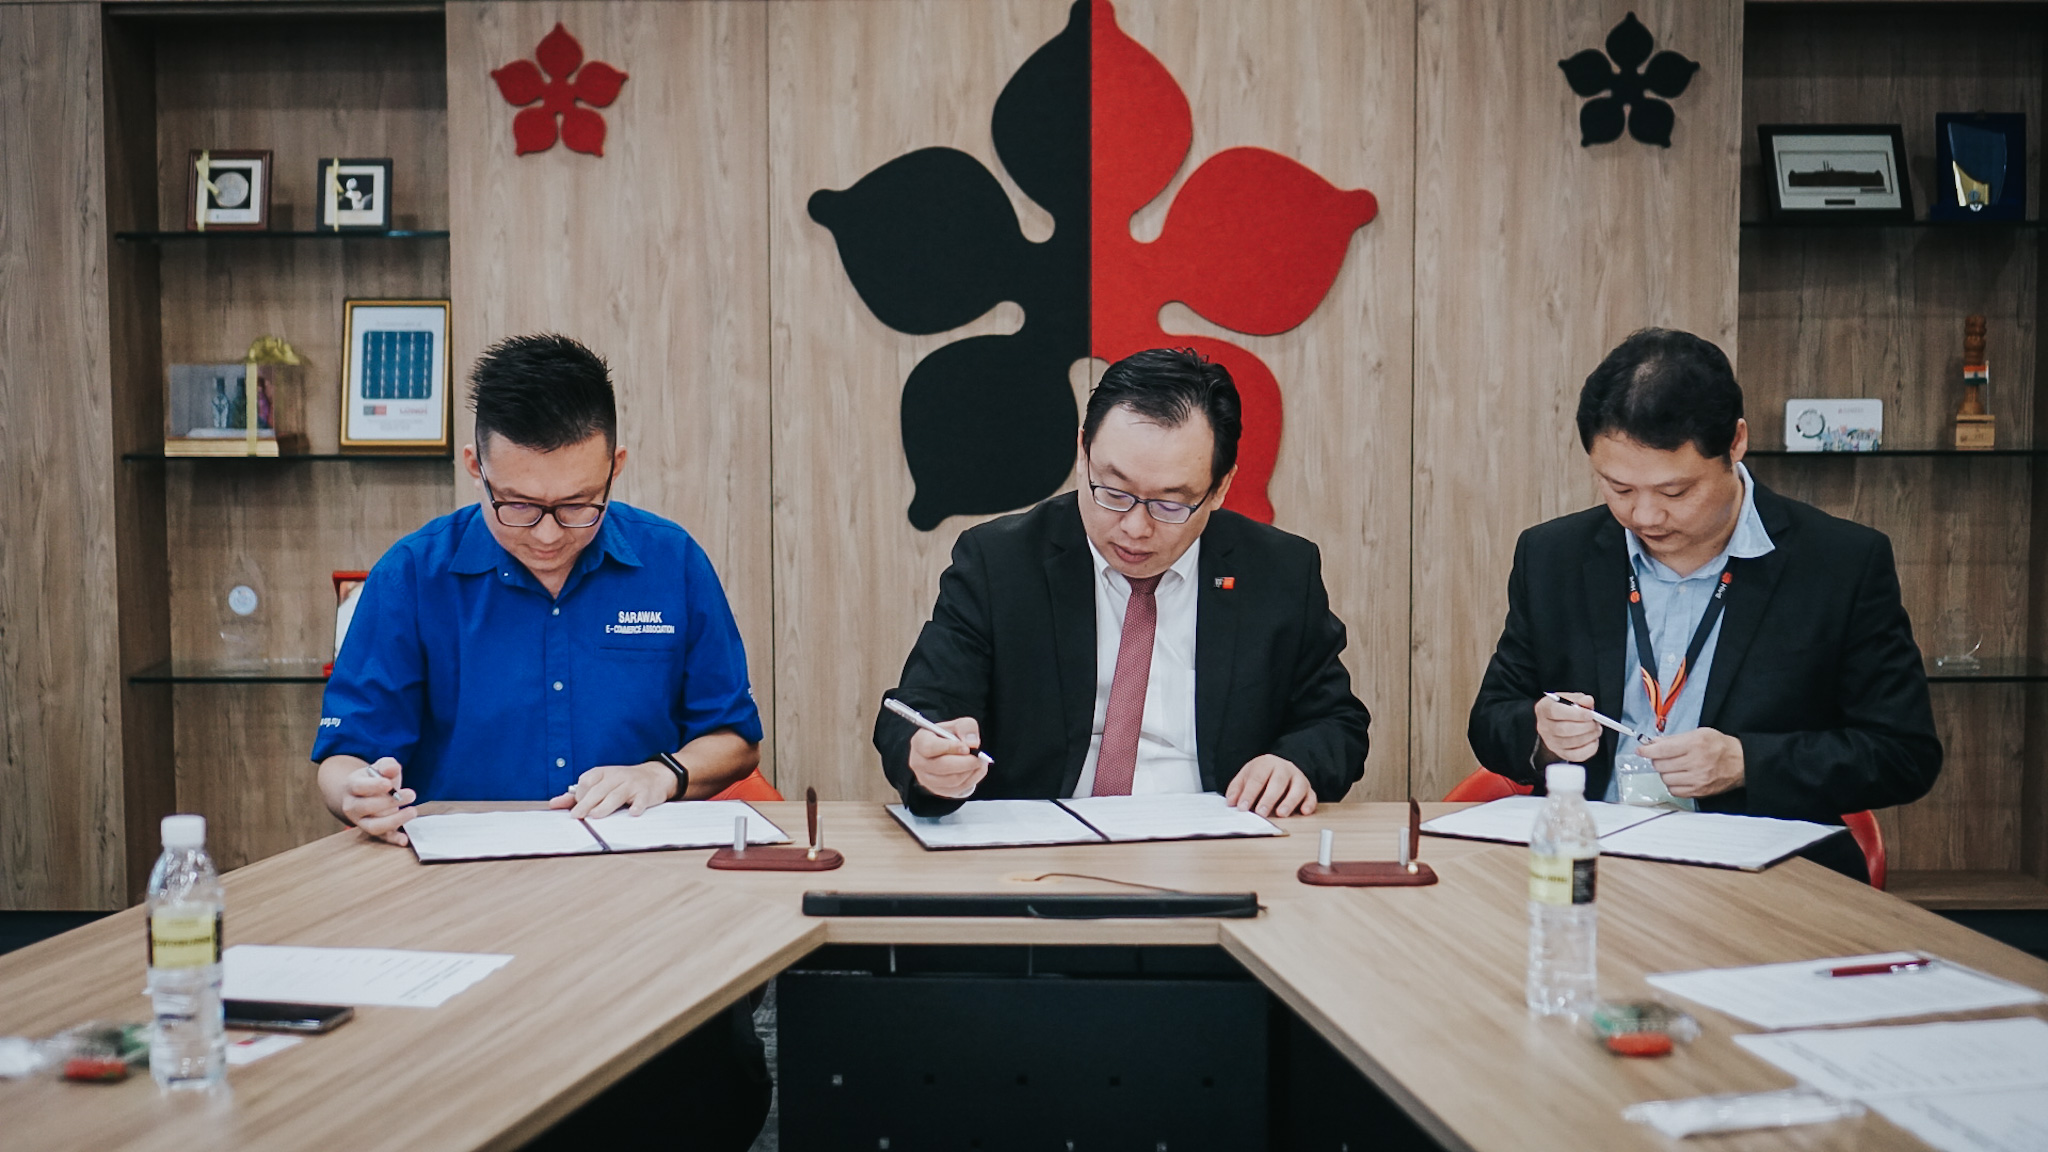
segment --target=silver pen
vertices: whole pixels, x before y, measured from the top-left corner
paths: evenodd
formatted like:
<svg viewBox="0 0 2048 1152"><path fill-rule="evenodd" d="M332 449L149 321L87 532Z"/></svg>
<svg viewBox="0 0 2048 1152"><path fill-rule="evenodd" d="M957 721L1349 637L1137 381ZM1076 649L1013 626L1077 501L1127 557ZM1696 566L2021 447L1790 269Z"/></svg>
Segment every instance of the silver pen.
<svg viewBox="0 0 2048 1152"><path fill-rule="evenodd" d="M959 735L944 728L927 718L915 709L892 697L885 697L884 706L892 712L919 727L960 744L963 750L967 750L966 742ZM974 754L986 765L992 766L992 758L984 751L975 751Z"/></svg>
<svg viewBox="0 0 2048 1152"><path fill-rule="evenodd" d="M1655 737L1637 731L1595 710L1564 699L1557 692L1546 692L1543 697L1549 700L1586 713L1599 725L1623 735L1633 737L1639 744L1651 742Z"/></svg>

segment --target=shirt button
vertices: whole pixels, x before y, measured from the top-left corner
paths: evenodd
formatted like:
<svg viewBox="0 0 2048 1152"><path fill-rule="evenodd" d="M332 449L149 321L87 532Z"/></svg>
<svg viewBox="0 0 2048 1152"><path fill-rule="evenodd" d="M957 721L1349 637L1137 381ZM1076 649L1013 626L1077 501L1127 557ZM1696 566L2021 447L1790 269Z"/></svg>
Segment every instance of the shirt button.
<svg viewBox="0 0 2048 1152"><path fill-rule="evenodd" d="M559 616L560 612L559 608L558 607L551 609L551 615L555 616Z"/></svg>
<svg viewBox="0 0 2048 1152"><path fill-rule="evenodd" d="M566 766L566 760L562 758L556 758L555 765L559 768Z"/></svg>
<svg viewBox="0 0 2048 1152"><path fill-rule="evenodd" d="M563 688L563 684L560 680L553 683L553 689L560 692Z"/></svg>

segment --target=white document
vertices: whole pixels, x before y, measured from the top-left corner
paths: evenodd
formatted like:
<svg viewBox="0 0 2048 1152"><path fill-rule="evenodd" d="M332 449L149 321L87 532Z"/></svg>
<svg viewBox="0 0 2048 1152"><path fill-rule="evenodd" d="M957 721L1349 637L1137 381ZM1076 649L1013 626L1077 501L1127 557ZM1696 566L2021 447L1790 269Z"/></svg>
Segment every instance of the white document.
<svg viewBox="0 0 2048 1152"><path fill-rule="evenodd" d="M1887 1097L1980 1091L2048 1090L2048 1021L2031 1017L1734 1036L1736 1044L1820 1091L1841 1098L1873 1101Z"/></svg>
<svg viewBox="0 0 2048 1152"><path fill-rule="evenodd" d="M1285 836L1283 831L1258 814L1231 807L1221 794L1205 792L1092 797L1062 800L1058 803L1113 842L1124 842L1231 837Z"/></svg>
<svg viewBox="0 0 2048 1152"><path fill-rule="evenodd" d="M1100 835L1055 802L1048 800L988 800L967 802L952 813L939 817L914 817L903 805L888 805L888 810L926 849L979 848L1102 842Z"/></svg>
<svg viewBox="0 0 2048 1152"><path fill-rule="evenodd" d="M790 837L744 801L692 801L662 803L634 817L625 808L599 819L585 821L590 831L609 849L617 852L730 846L733 842L735 821L743 817L747 820L746 842L751 845L790 843Z"/></svg>
<svg viewBox="0 0 2048 1152"><path fill-rule="evenodd" d="M1681 996L1756 1026L1769 1029L1800 1028L2029 1005L2048 999L2039 992L1940 960L1924 968L1896 973L1835 977L1826 974L1832 968L1918 959L1914 953L1887 953L1745 967L1649 974L1645 980L1654 987Z"/></svg>
<svg viewBox="0 0 2048 1152"><path fill-rule="evenodd" d="M1886 1118L1942 1152L2048 1152L2048 1088L2039 1087L1998 1092L1973 1092L1877 1099L1871 1103Z"/></svg>
<svg viewBox="0 0 2048 1152"><path fill-rule="evenodd" d="M356 948L236 945L225 950L223 998L230 999L361 1006L436 1007L514 959L509 955Z"/></svg>
<svg viewBox="0 0 2048 1152"><path fill-rule="evenodd" d="M1842 831L1841 827L1803 821L1722 813L1677 811L1601 836L1600 849L1605 854L1759 871L1815 842Z"/></svg>
<svg viewBox="0 0 2048 1152"><path fill-rule="evenodd" d="M533 810L523 811L460 813L418 816L403 826L417 858L423 863L432 862L601 853L607 849L582 822L570 817L566 810Z"/></svg>
<svg viewBox="0 0 2048 1152"><path fill-rule="evenodd" d="M1529 795L1506 797L1434 818L1421 825L1421 831L1444 836L1528 844L1536 817L1548 798L1541 796ZM1667 815L1668 810L1590 801L1587 806L1592 811L1597 834L1602 836Z"/></svg>

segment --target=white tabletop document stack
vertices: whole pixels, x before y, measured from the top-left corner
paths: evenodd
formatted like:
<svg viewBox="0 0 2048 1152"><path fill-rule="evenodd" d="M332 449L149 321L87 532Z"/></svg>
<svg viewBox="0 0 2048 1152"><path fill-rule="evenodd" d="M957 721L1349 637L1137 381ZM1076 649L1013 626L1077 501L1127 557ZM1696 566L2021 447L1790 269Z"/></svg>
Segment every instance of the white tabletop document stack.
<svg viewBox="0 0 2048 1152"><path fill-rule="evenodd" d="M1232 807L1216 792L1093 797L1058 800L971 800L944 817L913 816L902 804L888 806L889 813L927 849L982 848L1286 835L1283 831L1257 814Z"/></svg>
<svg viewBox="0 0 2048 1152"><path fill-rule="evenodd" d="M1753 871L1760 871L1826 837L1846 831L1842 827L1804 821L1588 802L1600 837L1600 849L1603 854ZM1511 796L1441 816L1422 824L1422 832L1443 836L1526 844L1544 796Z"/></svg>

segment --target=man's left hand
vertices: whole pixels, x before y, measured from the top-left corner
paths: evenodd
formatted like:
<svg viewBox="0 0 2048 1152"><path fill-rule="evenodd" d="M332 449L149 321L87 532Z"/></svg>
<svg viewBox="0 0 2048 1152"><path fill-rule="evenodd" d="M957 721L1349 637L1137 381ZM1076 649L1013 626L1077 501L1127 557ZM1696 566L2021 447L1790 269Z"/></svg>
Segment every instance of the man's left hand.
<svg viewBox="0 0 2048 1152"><path fill-rule="evenodd" d="M1700 728L1692 731L1657 739L1638 747L1638 753L1650 760L1660 775L1666 788L1676 797L1695 798L1716 795L1745 785L1745 770L1743 748L1738 738L1711 728Z"/></svg>
<svg viewBox="0 0 2048 1152"><path fill-rule="evenodd" d="M1266 754L1249 761L1231 781L1225 792L1226 801L1232 805L1265 816L1310 815L1316 810L1316 796L1306 775L1292 762L1273 754Z"/></svg>
<svg viewBox="0 0 2048 1152"><path fill-rule="evenodd" d="M549 806L554 809L569 808L571 816L579 819L604 817L623 807L635 816L672 798L678 783L676 775L666 766L656 763L642 763L634 765L610 765L597 767L582 773L574 789L550 800Z"/></svg>

